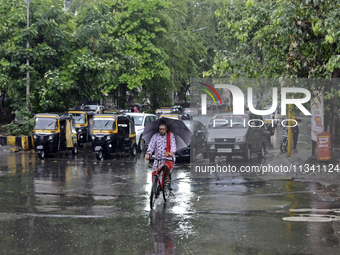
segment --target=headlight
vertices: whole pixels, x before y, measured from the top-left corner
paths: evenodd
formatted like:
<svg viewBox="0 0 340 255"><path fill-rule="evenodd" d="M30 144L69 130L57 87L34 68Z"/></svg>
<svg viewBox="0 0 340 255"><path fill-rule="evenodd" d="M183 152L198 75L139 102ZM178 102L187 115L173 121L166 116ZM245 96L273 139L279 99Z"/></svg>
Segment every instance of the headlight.
<svg viewBox="0 0 340 255"><path fill-rule="evenodd" d="M242 142L246 141L245 137L244 136L242 137L236 137L236 140L234 141L238 142Z"/></svg>
<svg viewBox="0 0 340 255"><path fill-rule="evenodd" d="M214 141L214 138L212 137L208 137L207 141L210 142Z"/></svg>
<svg viewBox="0 0 340 255"><path fill-rule="evenodd" d="M210 149L214 150L215 149L215 145L211 145L210 148Z"/></svg>
<svg viewBox="0 0 340 255"><path fill-rule="evenodd" d="M49 140L53 140L53 136L51 134L49 137Z"/></svg>
<svg viewBox="0 0 340 255"><path fill-rule="evenodd" d="M37 139L37 135L34 135L33 138L36 139Z"/></svg>
<svg viewBox="0 0 340 255"><path fill-rule="evenodd" d="M235 144L234 147L234 149L240 149L240 145Z"/></svg>
<svg viewBox="0 0 340 255"><path fill-rule="evenodd" d="M108 136L107 135L106 140L110 140L110 136Z"/></svg>
<svg viewBox="0 0 340 255"><path fill-rule="evenodd" d="M82 129L78 129L78 133L82 132Z"/></svg>
<svg viewBox="0 0 340 255"><path fill-rule="evenodd" d="M92 140L95 140L95 136L93 134L92 136Z"/></svg>

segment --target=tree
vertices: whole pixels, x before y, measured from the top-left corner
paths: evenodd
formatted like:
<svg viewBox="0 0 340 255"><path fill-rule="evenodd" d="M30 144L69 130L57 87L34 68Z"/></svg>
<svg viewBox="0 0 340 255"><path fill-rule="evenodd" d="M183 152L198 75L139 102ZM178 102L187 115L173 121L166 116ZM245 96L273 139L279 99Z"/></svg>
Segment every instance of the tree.
<svg viewBox="0 0 340 255"><path fill-rule="evenodd" d="M226 50L219 52L214 69L214 75L221 76L228 74L235 77L243 76L250 77L275 77L336 78L340 76L339 39L338 35L340 27L337 17L340 9L339 1L317 1L313 0L301 1L268 1L241 0L228 2L225 8L215 13L220 19L219 32L226 42Z"/></svg>
<svg viewBox="0 0 340 255"><path fill-rule="evenodd" d="M340 39L338 35L340 31L339 17L340 9L340 1L323 1L313 0L299 1L285 0L269 1L239 0L227 2L226 7L215 13L220 19L219 32L226 42L226 49L218 53L215 64L210 74L216 77L245 77L254 78L259 77L276 78L280 77L287 78L324 78L329 79L340 78ZM338 83L336 82L325 87L324 96L327 108L332 110L329 115L337 112L336 101L337 97L340 93ZM311 91L318 90L318 82L301 82ZM333 127L334 117L329 121L329 126Z"/></svg>

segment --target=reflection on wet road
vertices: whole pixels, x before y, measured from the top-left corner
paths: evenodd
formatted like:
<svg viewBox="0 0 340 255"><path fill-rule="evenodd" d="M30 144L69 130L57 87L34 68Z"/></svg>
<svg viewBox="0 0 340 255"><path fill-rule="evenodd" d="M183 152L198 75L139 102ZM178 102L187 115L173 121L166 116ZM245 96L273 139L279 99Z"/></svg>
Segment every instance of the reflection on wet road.
<svg viewBox="0 0 340 255"><path fill-rule="evenodd" d="M257 174L223 173L203 173L195 172L194 167L186 163L176 165L172 176L174 195L166 205L161 197L156 201L156 210L149 212L149 195L151 188L151 165L140 156L136 158L124 158L101 161L97 161L86 146L77 158L67 153L43 160L37 159L35 154L23 153L1 155L0 168L0 254L7 254L322 254L338 254L340 233L339 214L339 186L322 184L313 182L299 182L288 176L280 176L275 178ZM241 158L234 158L231 163L238 166L245 163ZM261 164L261 160L254 157L249 164ZM200 165L208 164L208 160L198 159ZM217 158L217 162L223 163L225 158Z"/></svg>

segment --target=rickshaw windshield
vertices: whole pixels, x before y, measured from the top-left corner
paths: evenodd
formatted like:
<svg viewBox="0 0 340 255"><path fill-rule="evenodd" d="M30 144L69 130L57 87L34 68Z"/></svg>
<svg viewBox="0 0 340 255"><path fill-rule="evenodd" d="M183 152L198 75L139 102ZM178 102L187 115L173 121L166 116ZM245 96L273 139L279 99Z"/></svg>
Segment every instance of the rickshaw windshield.
<svg viewBox="0 0 340 255"><path fill-rule="evenodd" d="M75 124L85 124L86 122L86 115L83 113L71 113L71 114L73 117L75 121Z"/></svg>
<svg viewBox="0 0 340 255"><path fill-rule="evenodd" d="M115 130L116 128L115 120L114 119L98 118L93 120L93 130Z"/></svg>
<svg viewBox="0 0 340 255"><path fill-rule="evenodd" d="M56 118L42 117L37 117L36 119L35 117L35 122L34 129L39 130L58 130L58 120Z"/></svg>

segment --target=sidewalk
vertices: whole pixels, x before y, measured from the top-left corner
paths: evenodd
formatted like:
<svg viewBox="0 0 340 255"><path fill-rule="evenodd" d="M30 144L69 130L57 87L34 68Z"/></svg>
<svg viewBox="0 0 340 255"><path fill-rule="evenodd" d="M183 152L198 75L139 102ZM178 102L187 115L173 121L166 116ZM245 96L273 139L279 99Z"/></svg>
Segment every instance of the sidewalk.
<svg viewBox="0 0 340 255"><path fill-rule="evenodd" d="M334 147L332 151L331 158L329 161L317 161L317 155L312 155L311 150L307 150L302 147L298 145L296 150L292 149L291 157L287 157L287 153L282 153L275 158L273 162L279 163L287 166L291 166L295 167L296 171L290 174L294 180L298 181L313 182L317 182L327 186L335 184L339 184L340 180L340 147Z"/></svg>

